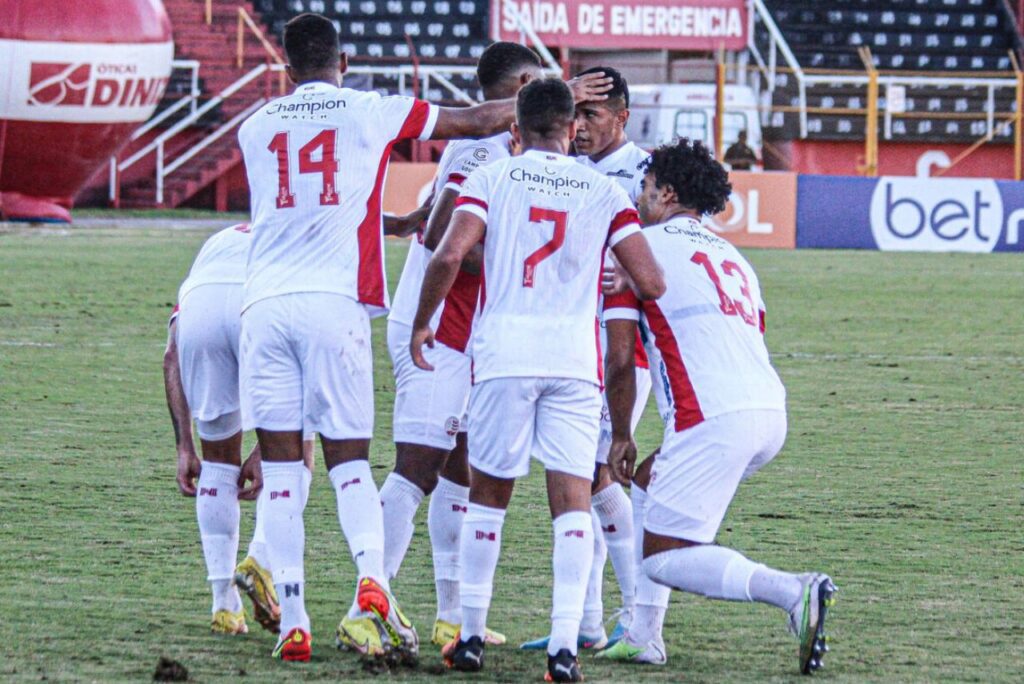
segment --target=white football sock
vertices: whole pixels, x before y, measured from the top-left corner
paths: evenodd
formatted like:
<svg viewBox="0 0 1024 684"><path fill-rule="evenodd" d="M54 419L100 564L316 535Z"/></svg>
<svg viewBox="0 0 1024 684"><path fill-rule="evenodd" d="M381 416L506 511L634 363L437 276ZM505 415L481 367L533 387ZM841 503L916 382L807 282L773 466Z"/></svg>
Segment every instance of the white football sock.
<svg viewBox="0 0 1024 684"><path fill-rule="evenodd" d="M493 580L500 552L502 529L506 511L470 503L464 518L460 544L460 556L462 568L460 580L460 597L462 609L461 632L464 641L473 636L485 637L487 614L493 590Z"/></svg>
<svg viewBox="0 0 1024 684"><path fill-rule="evenodd" d="M608 551L597 515L591 515L592 527L593 553L592 562L588 576L582 618L579 629L582 634L589 636L603 635L603 582L605 565Z"/></svg>
<svg viewBox="0 0 1024 684"><path fill-rule="evenodd" d="M664 619L672 588L656 582L647 576L643 567L643 518L647 498L646 493L642 488L635 484L631 488L631 495L634 525L634 551L636 584L635 603L632 620L629 626L629 640L635 645L642 645L661 639Z"/></svg>
<svg viewBox="0 0 1024 684"><path fill-rule="evenodd" d="M758 601L771 604L788 611L802 595L802 584L797 576L772 570L751 561L735 550L715 545L701 545L662 552L644 560L644 570L652 579L679 589L713 598L738 601ZM752 592L753 586L757 586L757 593ZM756 574L757 582L752 581Z"/></svg>
<svg viewBox="0 0 1024 684"><path fill-rule="evenodd" d="M379 492L382 509L383 527L385 531L384 544L384 570L389 580L396 577L410 544L414 529L414 517L425 493L416 485L397 473L393 471L386 479Z"/></svg>
<svg viewBox="0 0 1024 684"><path fill-rule="evenodd" d="M338 518L357 568L358 578L369 577L377 581L387 589L389 584L383 568L384 535L383 518L379 494L373 479L368 461L359 459L335 465L328 473L336 495Z"/></svg>
<svg viewBox="0 0 1024 684"><path fill-rule="evenodd" d="M592 507L598 517L609 556L621 591L623 608L630 614L634 603L635 589L635 574L633 516L631 502L620 484L614 483L592 496ZM629 615L624 616L624 624L629 625Z"/></svg>
<svg viewBox="0 0 1024 684"><path fill-rule="evenodd" d="M289 462L270 462L264 461L262 465L264 481L264 493L266 497L262 514L267 553L281 609L281 634L286 634L297 626L309 632L309 619L304 607L304 529L303 514L305 499L303 492L307 470L301 461Z"/></svg>
<svg viewBox="0 0 1024 684"><path fill-rule="evenodd" d="M265 505L266 487L264 487L258 496L254 515L255 519L253 535L248 548L247 556L252 557L263 569L271 571L272 569L266 549L266 540L263 523L263 512ZM303 473L302 491L303 489L302 504L304 510L309 495L312 473L306 468Z"/></svg>
<svg viewBox="0 0 1024 684"><path fill-rule="evenodd" d="M439 478L437 486L431 495L428 510L428 528L431 542L437 600L437 619L455 624L461 623L461 604L459 596L459 576L460 572L459 549L462 526L468 507L469 487L460 486L444 478Z"/></svg>
<svg viewBox="0 0 1024 684"><path fill-rule="evenodd" d="M577 645L586 592L585 581L589 575L593 559L594 541L593 523L589 512L571 511L561 515L553 521L554 540L553 559L554 579L552 597L552 629L547 651L549 655L555 655L560 650L566 648L573 654L577 654Z"/></svg>
<svg viewBox="0 0 1024 684"><path fill-rule="evenodd" d="M239 542L239 522L240 516L237 481L241 467L227 464L203 462L197 485L196 512L207 570L207 578L213 594L212 611L227 610L234 612L241 610L241 599L232 582Z"/></svg>

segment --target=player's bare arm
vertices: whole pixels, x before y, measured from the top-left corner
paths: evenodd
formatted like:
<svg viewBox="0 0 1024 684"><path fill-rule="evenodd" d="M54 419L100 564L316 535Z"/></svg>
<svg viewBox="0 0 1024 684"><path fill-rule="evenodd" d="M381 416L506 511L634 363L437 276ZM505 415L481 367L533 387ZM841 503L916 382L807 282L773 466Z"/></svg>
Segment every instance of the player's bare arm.
<svg viewBox="0 0 1024 684"><path fill-rule="evenodd" d="M455 189L448 188L443 191L431 211L426 228L424 232L423 243L428 250L434 251L440 243L450 223L458 193ZM471 249L462 262L462 270L474 275L479 275L482 263L483 255L482 245L476 245Z"/></svg>
<svg viewBox="0 0 1024 684"><path fill-rule="evenodd" d="M655 300L664 294L666 287L663 271L654 256L646 239L642 233L636 233L623 239L611 248L618 263L631 282L638 298L642 300Z"/></svg>
<svg viewBox="0 0 1024 684"><path fill-rule="evenodd" d="M605 358L606 397L612 426L612 441L608 458L608 466L613 480L627 486L632 476L637 457L637 448L631 433L631 420L636 397L635 353L636 321L613 319L606 322L607 343L608 347Z"/></svg>
<svg viewBox="0 0 1024 684"><path fill-rule="evenodd" d="M383 232L385 236L406 237L412 234L431 213L431 199L429 199L421 206L409 213L404 215L383 214Z"/></svg>
<svg viewBox="0 0 1024 684"><path fill-rule="evenodd" d="M201 465L196 453L192 433L190 409L182 385L176 337L176 319L169 325L168 340L163 359L163 369L166 398L174 431L177 456L177 471L176 480L181 493L186 496L196 496L195 480L199 477Z"/></svg>
<svg viewBox="0 0 1024 684"><path fill-rule="evenodd" d="M476 138L489 136L509 129L515 118L516 98L507 98L462 108L440 108L431 139L442 140L457 138ZM594 73L575 78L568 82L576 102L593 101L603 101L606 97L603 93L611 87L612 80L605 77L603 73Z"/></svg>
<svg viewBox="0 0 1024 684"><path fill-rule="evenodd" d="M465 211L461 211L454 214L450 225L427 267L423 282L417 314L414 320L410 346L410 353L416 366L425 370L434 370L423 356L422 351L423 344L434 347L433 333L429 324L431 318L447 294L455 280L464 258L475 246L479 244L485 233L486 225L482 219Z"/></svg>

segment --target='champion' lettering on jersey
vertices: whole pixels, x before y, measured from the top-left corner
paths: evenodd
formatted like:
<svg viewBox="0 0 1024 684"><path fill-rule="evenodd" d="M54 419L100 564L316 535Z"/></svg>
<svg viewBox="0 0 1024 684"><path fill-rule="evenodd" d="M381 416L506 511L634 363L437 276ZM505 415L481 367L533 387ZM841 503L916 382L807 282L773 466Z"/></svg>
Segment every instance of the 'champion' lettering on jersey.
<svg viewBox="0 0 1024 684"><path fill-rule="evenodd" d="M273 104L264 111L264 115L273 115L282 113L300 115L284 118L312 118L321 111L327 112L347 107L346 101L340 99L333 100L313 101L309 101L297 103L277 103Z"/></svg>
<svg viewBox="0 0 1024 684"><path fill-rule="evenodd" d="M673 223L668 223L663 226L664 233L678 235L682 235L694 241L709 245L722 246L729 244L726 240L700 227L700 224L691 224L681 225Z"/></svg>
<svg viewBox="0 0 1024 684"><path fill-rule="evenodd" d="M512 168L509 174L509 178L514 181L527 183L529 190L546 194L550 194L549 190L560 191L566 188L574 190L590 190L591 184L587 181L574 178L563 175L553 175L549 176L530 172L522 168ZM562 192L560 196L569 196L568 192ZM552 169L552 174L560 173Z"/></svg>

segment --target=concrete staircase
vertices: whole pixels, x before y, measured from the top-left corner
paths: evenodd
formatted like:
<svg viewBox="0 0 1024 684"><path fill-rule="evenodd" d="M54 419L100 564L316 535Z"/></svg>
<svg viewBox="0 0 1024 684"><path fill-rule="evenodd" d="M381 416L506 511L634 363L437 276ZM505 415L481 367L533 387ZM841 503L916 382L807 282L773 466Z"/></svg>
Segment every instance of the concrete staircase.
<svg viewBox="0 0 1024 684"><path fill-rule="evenodd" d="M200 104L205 103L257 66L270 62L267 51L246 27L242 67L237 66L237 44L238 6L244 7L258 22L258 14L250 2L243 0L212 0L212 23L206 24L204 0L163 0L172 23L176 58L201 61L199 74L206 86ZM162 204L156 202L156 182L153 175L127 183L122 187L120 204L124 207L177 207L187 202L199 193L223 181L227 174L241 164L242 156L237 144L237 126L223 135L165 178ZM191 147L261 97L276 96L277 73L256 79L222 102L204 121L214 120L208 124L183 131L168 149L167 163L171 163L177 155ZM221 187L214 187L216 209L226 210L226 193ZM265 32L267 38L280 53L281 49L275 36Z"/></svg>

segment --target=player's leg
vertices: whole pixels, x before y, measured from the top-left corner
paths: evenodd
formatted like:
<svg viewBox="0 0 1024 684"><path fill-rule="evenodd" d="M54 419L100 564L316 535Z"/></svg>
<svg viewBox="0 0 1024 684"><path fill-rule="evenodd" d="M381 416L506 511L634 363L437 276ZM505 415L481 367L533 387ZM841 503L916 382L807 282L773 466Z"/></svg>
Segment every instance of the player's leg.
<svg viewBox="0 0 1024 684"><path fill-rule="evenodd" d="M736 551L712 543L737 486L752 464L764 465L780 450L785 438L785 413L774 411L744 411L713 418L685 432L679 449L665 447L655 463L645 519L644 572L652 579L664 585L711 598L739 601L756 601L773 605L787 612L791 626L801 639L800 669L806 673L818 668L825 650L824 625L826 614L836 591L829 577L821 573L794 574L773 569L755 562Z"/></svg>
<svg viewBox="0 0 1024 684"><path fill-rule="evenodd" d="M422 371L413 364L408 345L411 330L409 326L392 321L388 325L388 345L393 364L396 383L393 432L396 445L396 466L382 486L380 492L385 524L385 571L390 579L396 577L414 532L414 517L423 497L432 493L437 485L438 476L455 444L462 417L465 412L470 383L469 358L440 344L426 351L427 360L436 368L433 372Z"/></svg>
<svg viewBox="0 0 1024 684"><path fill-rule="evenodd" d="M431 544L437 602L434 642L442 645L453 638L444 639L449 634L437 634L437 628L440 622L458 626L461 622L461 604L459 596L460 559L459 550L463 521L468 510L470 477L467 456L467 432L459 432L457 437L455 449L450 453L430 500L428 511L428 528Z"/></svg>
<svg viewBox="0 0 1024 684"><path fill-rule="evenodd" d="M340 645L352 645L344 636L351 636L356 626L347 621L358 620L366 633L355 638L362 652L394 647L413 654L419 649L416 632L391 593L384 567L384 526L379 494L368 463L370 441L373 431L374 404L369 316L364 306L345 296L323 293L296 297L296 325L302 332L296 336L296 353L302 364L304 425L307 430L319 433L329 478L335 493L338 518L357 569L358 576L354 604L339 627ZM378 642L377 638L385 638L387 645Z"/></svg>
<svg viewBox="0 0 1024 684"><path fill-rule="evenodd" d="M506 509L511 496L515 478L528 475L530 453L534 440L536 404L539 394L538 380L530 378L498 378L478 382L471 390L469 412L472 429L468 436L469 460L471 470L469 500L462 527L459 545L461 622L460 634L441 651L446 664L454 669L476 671L482 668L487 620Z"/></svg>
<svg viewBox="0 0 1024 684"><path fill-rule="evenodd" d="M595 530L591 513L591 488L595 461L581 454L596 454L602 401L597 387L589 383L572 380L553 380L545 383L545 390L538 402L534 452L546 468L549 506L553 522L553 559L552 623L548 647L548 676L554 681L582 681L577 657L578 642L586 595L586 584L592 566Z"/></svg>
<svg viewBox="0 0 1024 684"><path fill-rule="evenodd" d="M296 294L266 299L252 305L242 315L239 351L240 369L240 396L242 408L243 426L255 428L261 452L264 494L262 516L267 556L272 567L272 576L281 610L281 637L273 652L273 656L286 660L308 660L311 653L310 625L304 602L304 527L303 516L308 471L303 462L303 382L301 361L295 351L295 334Z"/></svg>

